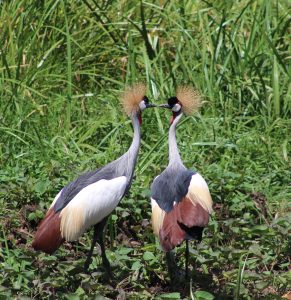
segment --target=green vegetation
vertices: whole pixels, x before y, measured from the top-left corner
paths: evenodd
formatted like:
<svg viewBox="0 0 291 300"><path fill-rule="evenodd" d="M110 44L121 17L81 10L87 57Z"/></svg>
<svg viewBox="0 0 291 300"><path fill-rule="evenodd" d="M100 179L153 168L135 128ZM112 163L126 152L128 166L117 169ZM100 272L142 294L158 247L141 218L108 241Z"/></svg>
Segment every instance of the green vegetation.
<svg viewBox="0 0 291 300"><path fill-rule="evenodd" d="M291 98L290 71L290 12L287 0L199 1L126 1L0 0L0 270L0 298L21 297L44 299L93 299L99 295L114 299L180 299L278 299L290 289L290 208L290 127ZM215 204L215 212L200 244L191 244L192 281L176 289L171 289L163 254L151 231L149 189L152 179L167 165L167 135L170 113L160 109L145 111L142 129L143 141L134 182L129 196L122 201L108 223L106 245L116 278L113 282L106 282L100 268L101 258L95 254L90 276L82 273L82 267L90 244L91 232L86 233L78 242L65 244L52 256L36 253L30 247L35 229L57 192L80 173L103 165L120 156L129 146L132 136L130 122L121 112L117 97L124 84L142 80L148 84L148 96L153 102L160 103L173 94L179 83L190 83L200 91L206 102L200 115L185 118L177 131L181 155L187 167L196 169L207 179ZM184 245L176 249L179 265L184 265Z"/></svg>

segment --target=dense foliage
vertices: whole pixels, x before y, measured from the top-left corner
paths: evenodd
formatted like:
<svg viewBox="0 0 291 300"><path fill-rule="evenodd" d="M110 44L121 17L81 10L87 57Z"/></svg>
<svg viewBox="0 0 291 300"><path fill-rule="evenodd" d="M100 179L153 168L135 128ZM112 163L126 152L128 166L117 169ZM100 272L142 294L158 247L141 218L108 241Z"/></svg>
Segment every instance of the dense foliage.
<svg viewBox="0 0 291 300"><path fill-rule="evenodd" d="M290 12L287 0L221 1L137 1L87 0L79 1L51 0L43 1L21 0L0 1L0 270L0 298L18 297L70 299L89 299L100 295L114 299L177 299L181 298L204 299L279 299L290 289L290 203L290 119ZM215 212L200 244L191 244L191 280L176 287L170 287L163 253L153 235L150 224L149 188L153 179L167 164L167 132L170 116L168 111L150 110L145 112L142 128L143 140L134 182L129 196L122 201L110 219L107 229L107 252L114 269L115 279L109 282L105 280L100 264L100 256L95 254L90 276L81 270L90 244L91 232L86 233L78 242L65 244L52 256L35 253L30 246L36 228L55 195L64 185L84 171L102 166L124 153L129 145L132 137L130 122L121 112L118 96L125 84L142 80L148 84L148 96L153 102L162 103L175 92L176 86L182 83L193 84L206 100L200 115L183 119L177 134L182 158L186 166L198 170L208 182L215 205ZM176 249L178 264L182 269L184 263L184 245Z"/></svg>

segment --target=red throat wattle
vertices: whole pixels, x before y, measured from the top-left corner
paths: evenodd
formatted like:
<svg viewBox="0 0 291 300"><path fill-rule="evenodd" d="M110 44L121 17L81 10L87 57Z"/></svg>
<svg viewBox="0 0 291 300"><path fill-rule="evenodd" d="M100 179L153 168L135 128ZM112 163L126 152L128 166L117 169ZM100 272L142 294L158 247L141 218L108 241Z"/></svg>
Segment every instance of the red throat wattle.
<svg viewBox="0 0 291 300"><path fill-rule="evenodd" d="M170 124L172 124L175 119L177 115L174 111L170 120Z"/></svg>
<svg viewBox="0 0 291 300"><path fill-rule="evenodd" d="M142 124L142 117L140 113L138 116L138 117L140 125Z"/></svg>
<svg viewBox="0 0 291 300"><path fill-rule="evenodd" d="M170 124L172 124L175 118L173 114L170 120Z"/></svg>

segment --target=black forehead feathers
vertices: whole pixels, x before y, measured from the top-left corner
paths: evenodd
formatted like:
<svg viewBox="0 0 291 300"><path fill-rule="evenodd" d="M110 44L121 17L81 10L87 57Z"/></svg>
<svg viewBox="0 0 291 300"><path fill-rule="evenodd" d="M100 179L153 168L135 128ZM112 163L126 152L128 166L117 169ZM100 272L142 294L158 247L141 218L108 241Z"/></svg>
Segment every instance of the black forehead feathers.
<svg viewBox="0 0 291 300"><path fill-rule="evenodd" d="M175 96L171 97L168 99L168 104L171 106L173 106L179 102L178 98Z"/></svg>
<svg viewBox="0 0 291 300"><path fill-rule="evenodd" d="M143 101L147 104L149 103L149 100L147 96L146 95L143 97Z"/></svg>

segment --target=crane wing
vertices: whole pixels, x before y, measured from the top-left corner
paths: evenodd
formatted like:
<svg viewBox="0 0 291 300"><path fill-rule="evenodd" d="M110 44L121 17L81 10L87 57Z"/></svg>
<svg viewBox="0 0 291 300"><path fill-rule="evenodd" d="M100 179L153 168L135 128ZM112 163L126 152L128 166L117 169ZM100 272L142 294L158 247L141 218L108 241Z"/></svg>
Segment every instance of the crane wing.
<svg viewBox="0 0 291 300"><path fill-rule="evenodd" d="M60 198L61 191L56 197L45 217L38 228L32 245L35 250L41 250L50 254L57 250L64 240L70 241L78 239L90 226L98 223L113 211L123 196L127 185L125 176L121 176L110 180L103 179L88 185L78 192L61 211L56 211L54 206Z"/></svg>
<svg viewBox="0 0 291 300"><path fill-rule="evenodd" d="M153 230L155 235L156 235L158 238L160 229L162 226L165 214L165 211L162 210L158 204L155 199L151 198L151 202L152 214L151 218Z"/></svg>
<svg viewBox="0 0 291 300"><path fill-rule="evenodd" d="M167 168L166 170L156 177L151 186L151 196L157 203L162 210L168 213L173 209L175 203L178 203L188 192L188 187L193 174L195 174L192 171L184 169L179 169Z"/></svg>
<svg viewBox="0 0 291 300"><path fill-rule="evenodd" d="M110 165L105 166L94 171L87 172L81 175L76 179L65 186L61 191L59 197L53 201L53 207L55 212L59 212L83 189L87 186L96 182L102 179L106 179L108 180L117 177L114 171L115 169L110 167Z"/></svg>
<svg viewBox="0 0 291 300"><path fill-rule="evenodd" d="M209 213L212 213L212 199L206 182L202 176L198 173L197 173L192 176L188 190L188 194L185 196L188 198L195 204L197 203L202 206L203 209Z"/></svg>
<svg viewBox="0 0 291 300"><path fill-rule="evenodd" d="M152 194L159 196L162 201L155 200L155 198L151 198L152 214L152 224L155 235L158 236L162 247L165 251L169 251L178 245L182 243L184 239L196 239L201 240L203 228L208 224L209 219L209 215L212 211L212 201L207 184L201 175L197 173L196 174L183 172L182 174L173 174L171 181L171 188L166 189L162 186L161 190L158 185L153 185L155 189L159 189L159 191ZM166 203L172 207L169 211L165 210L166 206L160 203ZM176 199L174 200L170 193L174 188ZM167 185L169 186L169 181L167 181Z"/></svg>
<svg viewBox="0 0 291 300"><path fill-rule="evenodd" d="M110 180L103 179L87 186L76 195L60 213L61 223L60 230L61 228L61 235L68 241L77 240L81 234L91 226L98 223L112 212L118 204L124 194L126 187L126 176L121 176Z"/></svg>

